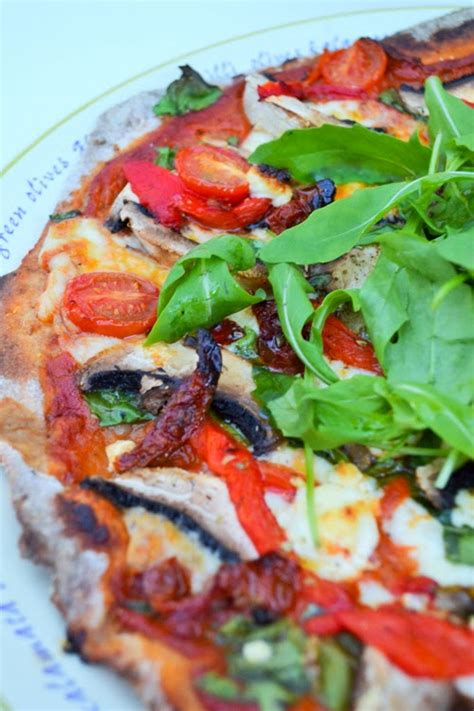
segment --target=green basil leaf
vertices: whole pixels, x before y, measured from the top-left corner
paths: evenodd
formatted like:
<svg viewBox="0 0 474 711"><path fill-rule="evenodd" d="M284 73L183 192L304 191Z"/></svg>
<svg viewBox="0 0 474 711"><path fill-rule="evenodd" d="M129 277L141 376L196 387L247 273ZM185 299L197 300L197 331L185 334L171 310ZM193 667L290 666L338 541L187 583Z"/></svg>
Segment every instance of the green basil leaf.
<svg viewBox="0 0 474 711"><path fill-rule="evenodd" d="M366 232L391 209L419 191L422 187L429 186L433 192L440 186L450 181L464 179L474 181L474 174L468 171L445 171L420 178L408 183L397 183L359 190L353 195L311 213L305 221L283 232L270 242L265 244L260 251L259 255L262 260L268 263L290 262L301 265L327 262L337 258L354 247L362 236Z"/></svg>
<svg viewBox="0 0 474 711"><path fill-rule="evenodd" d="M261 681L249 683L244 694L245 699L256 701L259 705L260 711L283 711L287 706L287 704L295 700L295 695L287 690L279 684L269 680L261 680Z"/></svg>
<svg viewBox="0 0 474 711"><path fill-rule="evenodd" d="M353 682L353 669L348 655L333 641L321 641L319 648L319 659L321 671L321 680L320 684L323 698L325 703L331 711L344 711L349 708L351 694Z"/></svg>
<svg viewBox="0 0 474 711"><path fill-rule="evenodd" d="M439 237L434 243L436 250L443 258L474 273L474 222L458 230L448 227L446 236Z"/></svg>
<svg viewBox="0 0 474 711"><path fill-rule="evenodd" d="M425 101L429 111L428 127L432 143L438 134L442 133L442 144L445 149L451 147L455 140L467 134L471 134L473 130L474 110L468 106L460 99L454 96L445 90L442 83L438 77L432 75L425 83Z"/></svg>
<svg viewBox="0 0 474 711"><path fill-rule="evenodd" d="M57 213L49 215L49 219L54 222L59 222L79 216L82 214L80 210L72 210L65 212L61 213Z"/></svg>
<svg viewBox="0 0 474 711"><path fill-rule="evenodd" d="M257 333L249 327L245 326L244 329L244 335L240 338L228 345L228 349L243 358L251 360L259 360L259 355L257 351Z"/></svg>
<svg viewBox="0 0 474 711"><path fill-rule="evenodd" d="M287 131L280 138L260 145L249 158L251 162L268 164L288 169L294 178L303 183L309 183L329 176L337 182L362 181L369 184L383 183L406 179L413 179L428 172L430 157L430 150L420 144L418 140L408 142L400 140L390 135L376 132L360 125L355 125L350 128L326 124L318 128L299 129Z"/></svg>
<svg viewBox="0 0 474 711"><path fill-rule="evenodd" d="M83 394L87 402L92 413L99 418L100 424L104 426L117 425L123 423L133 423L153 419L152 415L138 407L138 398L132 394L118 390L103 390L87 392Z"/></svg>
<svg viewBox="0 0 474 711"><path fill-rule="evenodd" d="M443 525L443 536L444 540L446 557L450 560L455 563L467 565L474 565L474 528L466 526L458 527L447 525Z"/></svg>
<svg viewBox="0 0 474 711"><path fill-rule="evenodd" d="M255 366L252 371L252 375L256 388L252 393L253 398L260 404L268 408L269 403L273 400L284 395L294 382L295 376L288 375L271 371L263 367Z"/></svg>
<svg viewBox="0 0 474 711"><path fill-rule="evenodd" d="M160 166L169 170L173 170L176 153L176 151L168 146L164 146L158 147L156 149L157 154L154 161L155 165Z"/></svg>
<svg viewBox="0 0 474 711"><path fill-rule="evenodd" d="M269 268L269 280L272 286L274 295L283 332L286 338L299 358L306 367L324 382L336 382L338 377L324 359L322 351L322 341L312 342L305 340L302 333L303 328L308 321L314 317L315 313L314 307L308 297L308 293L313 293L313 289L295 266L288 264L278 264Z"/></svg>
<svg viewBox="0 0 474 711"><path fill-rule="evenodd" d="M254 296L240 286L230 272L243 271L254 266L256 259L254 246L250 240L232 235L223 235L200 245L179 259L170 271L160 294L158 305L158 318L146 341L147 345L160 341L173 342L197 328L213 326L227 316L262 300L265 295L260 289Z"/></svg>
<svg viewBox="0 0 474 711"><path fill-rule="evenodd" d="M153 108L154 113L159 116L166 115L182 115L194 111L198 111L207 107L214 103L222 94L222 90L218 87L207 83L202 76L188 65L184 65L179 67L182 74L180 78L172 82L168 87L165 94Z"/></svg>
<svg viewBox="0 0 474 711"><path fill-rule="evenodd" d="M231 700L241 699L241 691L236 682L229 678L220 675L214 672L208 672L198 678L197 685L207 693L220 698Z"/></svg>

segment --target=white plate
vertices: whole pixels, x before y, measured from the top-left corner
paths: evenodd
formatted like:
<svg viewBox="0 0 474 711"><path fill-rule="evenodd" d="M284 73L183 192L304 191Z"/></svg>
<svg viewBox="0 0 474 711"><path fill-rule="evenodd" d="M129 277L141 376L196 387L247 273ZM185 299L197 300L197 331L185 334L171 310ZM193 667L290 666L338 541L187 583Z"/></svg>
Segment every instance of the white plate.
<svg viewBox="0 0 474 711"><path fill-rule="evenodd" d="M137 76L97 97L53 127L23 151L4 171L2 181L3 201L0 222L0 275L16 268L24 255L35 243L49 214L53 210L68 172L77 160L98 117L104 110L140 91L164 87L177 76L177 63L189 62L209 80L220 83L238 73L278 64L291 57L318 53L325 47L341 46L361 36L381 37L456 8L456 6L363 10L323 17L257 32L174 58ZM142 708L126 684L107 670L82 664L76 657L62 653L64 626L59 614L49 601L50 587L47 573L20 558L17 549L19 527L10 506L5 477L0 477L1 521L0 628L2 635L0 650L0 711L137 711Z"/></svg>

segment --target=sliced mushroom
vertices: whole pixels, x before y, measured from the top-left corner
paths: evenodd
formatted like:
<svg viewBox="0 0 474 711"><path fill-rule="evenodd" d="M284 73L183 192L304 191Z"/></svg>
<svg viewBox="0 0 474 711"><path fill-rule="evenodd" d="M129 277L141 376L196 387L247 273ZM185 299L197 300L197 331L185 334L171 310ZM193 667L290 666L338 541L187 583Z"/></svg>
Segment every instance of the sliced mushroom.
<svg viewBox="0 0 474 711"><path fill-rule="evenodd" d="M107 219L104 225L113 233L115 233L125 228L125 224L120 217L120 213L126 201L139 202L137 195L132 190L130 183L127 183L120 193L116 197L112 205Z"/></svg>
<svg viewBox="0 0 474 711"><path fill-rule="evenodd" d="M450 683L443 681L432 681L427 679L415 678L409 676L391 664L385 656L375 648L366 647L362 655L360 671L356 686L354 711L401 711L450 711L455 691Z"/></svg>
<svg viewBox="0 0 474 711"><path fill-rule="evenodd" d="M129 226L132 232L137 238L146 252L164 266L171 266L182 256L191 250L195 245L192 241L187 239L175 231L158 223L152 216L143 212L142 208L135 202L125 201L120 213L120 219Z"/></svg>
<svg viewBox="0 0 474 711"><path fill-rule="evenodd" d="M126 389L141 393L142 398L141 405L147 409L158 412L164 403L163 394L168 394L178 386L181 380L186 377L194 370L196 363L196 355L194 350L179 343L169 344L159 343L147 348L137 344L125 344L109 350L105 356L100 355L87 363L78 373L79 387L84 391L121 387L121 377ZM233 423L251 443L255 455L259 456L273 449L279 442L279 437L261 411L251 394L255 387L252 375L252 366L248 361L224 349L222 350L223 368L212 407L224 420Z"/></svg>
<svg viewBox="0 0 474 711"><path fill-rule="evenodd" d="M225 483L217 477L203 472L190 472L177 468L148 468L133 470L112 480L92 478L86 480L81 484L85 488L91 489L123 508L140 507L166 517L183 530L187 531L197 536L202 544L219 554L222 560L233 563L240 558L248 560L258 557L253 544L239 522Z"/></svg>
<svg viewBox="0 0 474 711"><path fill-rule="evenodd" d="M305 125L304 121L295 114L290 114L284 109L265 101L261 101L258 94L258 86L268 81L263 75L257 74L247 76L243 97L243 104L245 112L254 129L268 136L266 140L279 137L284 132L289 129L300 128Z"/></svg>
<svg viewBox="0 0 474 711"><path fill-rule="evenodd" d="M402 85L398 91L401 102L408 112L412 114L426 116L428 112L424 99L424 90L415 88L408 85ZM474 103L474 75L470 75L454 81L445 84L445 89L450 93L458 98Z"/></svg>

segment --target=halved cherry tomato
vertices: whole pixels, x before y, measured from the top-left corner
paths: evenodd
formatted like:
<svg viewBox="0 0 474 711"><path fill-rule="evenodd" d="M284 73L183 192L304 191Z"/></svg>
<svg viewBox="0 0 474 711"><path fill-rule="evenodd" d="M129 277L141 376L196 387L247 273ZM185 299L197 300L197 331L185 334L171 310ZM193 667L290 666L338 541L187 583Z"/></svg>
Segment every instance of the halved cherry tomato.
<svg viewBox="0 0 474 711"><path fill-rule="evenodd" d="M210 145L200 144L181 149L176 156L176 169L179 176L187 188L207 198L213 198L226 201L233 204L242 201L249 193L249 187L246 175L250 165L237 153L229 149Z"/></svg>
<svg viewBox="0 0 474 711"><path fill-rule="evenodd" d="M204 225L210 227L227 230L238 230L260 220L265 214L270 206L271 202L268 198L247 198L234 208L228 209L212 203L196 195L187 192L178 197L175 204L186 215L193 218Z"/></svg>
<svg viewBox="0 0 474 711"><path fill-rule="evenodd" d="M333 52L325 51L319 60L319 70L326 84L345 87L364 89L369 89L382 79L387 66L387 57L382 47L376 42L365 37L356 41L351 47Z"/></svg>
<svg viewBox="0 0 474 711"><path fill-rule="evenodd" d="M90 272L78 276L72 279L67 286L64 298L64 306L67 317L82 330L108 336L123 337L145 333L151 328L156 318L156 309L159 292L156 286L150 282L133 275L117 272Z"/></svg>

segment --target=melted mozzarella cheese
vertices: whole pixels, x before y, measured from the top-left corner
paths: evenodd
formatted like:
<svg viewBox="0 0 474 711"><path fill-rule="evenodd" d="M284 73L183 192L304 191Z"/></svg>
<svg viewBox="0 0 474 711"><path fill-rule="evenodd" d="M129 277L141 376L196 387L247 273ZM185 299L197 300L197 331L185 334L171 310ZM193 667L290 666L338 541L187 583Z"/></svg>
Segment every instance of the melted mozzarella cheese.
<svg viewBox="0 0 474 711"><path fill-rule="evenodd" d="M252 166L248 171L246 175L249 183L250 195L255 198L268 198L272 200L273 206L278 207L285 204L291 200L293 193L291 186L261 172L257 166Z"/></svg>
<svg viewBox="0 0 474 711"><path fill-rule="evenodd" d="M427 576L433 579L441 585L456 585L474 587L474 570L471 566L454 563L446 559L442 525L434 518L420 505L411 499L407 499L399 505L390 519L384 522L384 528L394 543L401 546L407 546L409 549L408 553L418 565L418 574Z"/></svg>
<svg viewBox="0 0 474 711"><path fill-rule="evenodd" d="M465 526L474 527L474 490L460 490L456 496L455 501L455 506L451 514L451 521L454 526L459 527Z"/></svg>
<svg viewBox="0 0 474 711"><path fill-rule="evenodd" d="M370 607L377 607L384 604L388 604L394 601L393 595L380 583L374 580L366 580L361 582L358 584L359 594L359 602L364 605Z"/></svg>
<svg viewBox="0 0 474 711"><path fill-rule="evenodd" d="M127 551L127 561L132 568L139 571L145 570L170 558L176 557L181 564L190 572L192 592L197 593L201 591L209 578L216 573L220 565L219 556L212 552L200 543L196 533L183 531L163 516L158 515L137 507L126 511L124 517L130 538L130 542Z"/></svg>
<svg viewBox="0 0 474 711"><path fill-rule="evenodd" d="M304 488L299 488L293 501L289 502L276 494L270 493L266 494L266 500L282 528L286 531L289 547L302 558L306 565L323 577L332 580L343 580L353 578L371 566L370 559L379 541L377 521L379 494L372 480L362 475L354 465L343 463L334 466L328 465L319 468L319 458L317 458L316 471L319 476L320 485L315 487L315 515L319 538L318 547L313 547L309 528L306 501L306 494Z"/></svg>
<svg viewBox="0 0 474 711"><path fill-rule="evenodd" d="M40 266L48 269L50 273L46 290L41 297L39 317L45 320L50 320L62 298L67 281L77 274L94 271L113 271L130 273L151 281L158 286L162 286L167 274L167 270L159 266L156 261L123 245L104 228L98 220L87 218L76 218L51 225L49 229L39 255Z"/></svg>

